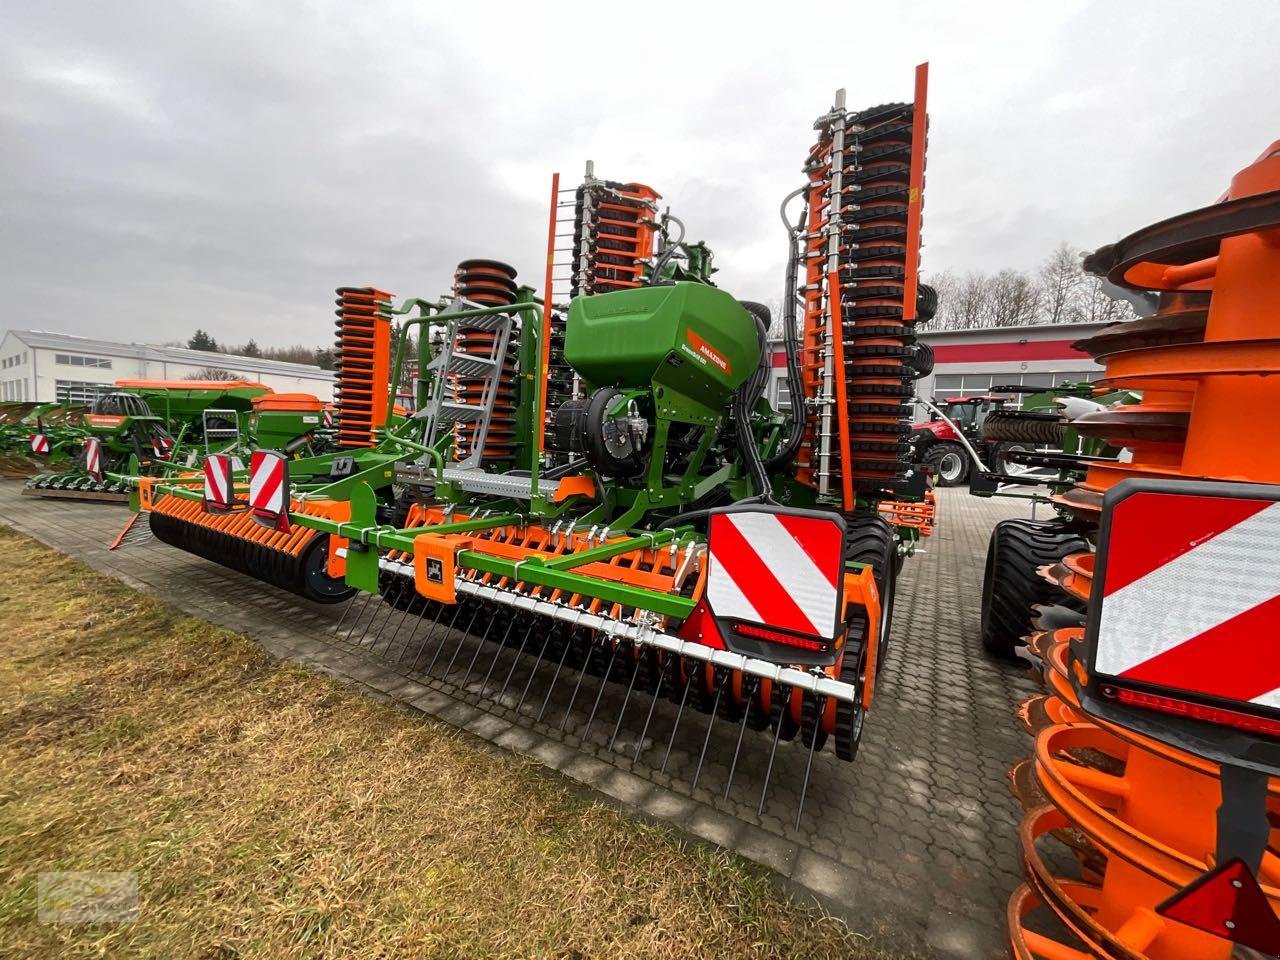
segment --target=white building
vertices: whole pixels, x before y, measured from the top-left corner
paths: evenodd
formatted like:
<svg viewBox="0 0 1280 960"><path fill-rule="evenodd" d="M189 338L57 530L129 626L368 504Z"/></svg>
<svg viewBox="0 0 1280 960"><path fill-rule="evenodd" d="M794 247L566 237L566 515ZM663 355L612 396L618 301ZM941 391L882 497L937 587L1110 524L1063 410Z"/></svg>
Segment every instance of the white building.
<svg viewBox="0 0 1280 960"><path fill-rule="evenodd" d="M215 369L234 374L240 379L260 383L278 392L303 392L330 402L333 392L333 373L310 365L179 348L119 343L44 331L8 330L0 340L0 401L21 400L40 402L90 402L103 388L127 379L180 380L191 378L201 371Z"/></svg>
<svg viewBox="0 0 1280 960"><path fill-rule="evenodd" d="M920 339L934 348L935 364L933 375L917 382L917 392L922 397L944 399L988 393L994 386L1017 385L1048 388L1067 381L1074 382L1097 379L1104 369L1087 354L1073 345L1102 330L1108 323L1076 323L1068 324L934 331L924 328Z"/></svg>
<svg viewBox="0 0 1280 960"><path fill-rule="evenodd" d="M1102 323L1064 324L933 331L923 326L919 339L933 347L936 365L932 374L916 382L917 396L940 400L989 393L993 387L1015 385L1047 388L1068 381L1096 380L1104 369L1087 354L1072 345L1098 332L1110 324ZM785 352L779 342L771 344L773 372L769 395L771 402L787 404ZM921 404L915 413L918 420L927 418L928 411Z"/></svg>

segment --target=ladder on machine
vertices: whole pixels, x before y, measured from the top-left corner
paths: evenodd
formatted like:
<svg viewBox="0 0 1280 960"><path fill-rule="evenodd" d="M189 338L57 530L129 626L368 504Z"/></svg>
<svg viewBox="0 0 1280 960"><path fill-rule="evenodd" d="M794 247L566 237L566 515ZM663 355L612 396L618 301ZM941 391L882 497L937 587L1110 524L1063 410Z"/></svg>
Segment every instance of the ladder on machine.
<svg viewBox="0 0 1280 960"><path fill-rule="evenodd" d="M424 409L414 416L425 420L424 441L427 446L433 446L445 430L452 430L455 424L465 423L475 425L467 455L455 463L453 470L481 470L483 455L504 367L514 328L513 316L503 314L490 316L467 318L464 322L466 329L490 331L495 334L490 355L458 351L457 320L449 320L443 348L427 366L432 375L430 396ZM458 377L484 382L479 402L465 402L457 397L455 388ZM465 308L464 301L456 301L448 310L458 311ZM440 317L447 317L448 309Z"/></svg>

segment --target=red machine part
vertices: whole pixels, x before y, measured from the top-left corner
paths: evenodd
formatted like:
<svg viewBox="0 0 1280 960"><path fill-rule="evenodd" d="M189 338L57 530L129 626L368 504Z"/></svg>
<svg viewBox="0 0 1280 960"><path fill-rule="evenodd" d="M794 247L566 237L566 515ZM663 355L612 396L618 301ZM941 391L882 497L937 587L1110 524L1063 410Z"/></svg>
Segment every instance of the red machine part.
<svg viewBox="0 0 1280 960"><path fill-rule="evenodd" d="M846 509L852 509L855 492L893 491L904 474L913 379L906 363L914 343L927 121L926 107L927 65L917 67L914 103L886 104L851 114L838 110L819 120L820 140L811 150L804 170L809 178L804 255L802 375L806 400L821 398L828 355L833 359L835 412L830 431L834 454L827 468L828 490L839 489ZM822 418L813 415L797 463L797 479L822 490ZM829 271L832 230L838 234L838 271Z"/></svg>
<svg viewBox="0 0 1280 960"><path fill-rule="evenodd" d="M570 296L601 294L641 286L644 267L653 257L657 231L654 216L655 204L662 196L646 185L589 179L578 188L575 206L574 251L575 258Z"/></svg>
<svg viewBox="0 0 1280 960"><path fill-rule="evenodd" d="M372 288L343 287L337 290L337 324L335 397L339 446L346 448L367 448L376 444L375 431L385 425L388 413L391 354L391 294Z"/></svg>
<svg viewBox="0 0 1280 960"><path fill-rule="evenodd" d="M1029 884L1014 895L1009 910L1011 941L1019 960L1082 960L1093 957L1162 960L1227 960L1239 931L1207 915L1225 908L1216 900L1200 903L1203 923L1179 923L1179 890L1187 900L1215 863L1216 815L1223 794L1218 765L1086 712L1075 695L1072 676L1083 682L1088 672L1071 651L1083 629L1040 630L1030 638L1030 650L1041 659L1050 696L1030 702L1022 713L1037 735L1035 758L1012 772L1016 791L1030 810L1021 830ZM1273 327L1280 308L1280 245L1280 144L1275 144L1236 177L1222 205L1163 221L1094 256L1114 281L1161 291L1161 307L1153 317L1113 326L1080 344L1107 368L1099 387L1142 390L1141 402L1088 415L1074 423L1081 433L1131 450L1130 460L1092 463L1084 481L1056 499L1080 521L1098 520L1105 492L1127 477L1207 479L1272 483L1280 481L1278 446L1257 434L1257 414L1280 406L1280 344ZM1070 595L1088 602L1093 591L1094 555L1081 553L1041 572ZM1259 872L1261 899L1273 914L1280 911L1280 864L1274 830ZM1042 851L1051 838L1067 845L1080 861L1080 879L1062 878ZM1272 823L1280 822L1280 781L1270 779L1267 803ZM1069 933L1050 935L1032 917L1046 908ZM1255 938L1272 928L1253 911L1231 921L1248 919ZM1228 658L1227 666L1248 671L1249 663ZM1197 717L1212 722L1212 710Z"/></svg>

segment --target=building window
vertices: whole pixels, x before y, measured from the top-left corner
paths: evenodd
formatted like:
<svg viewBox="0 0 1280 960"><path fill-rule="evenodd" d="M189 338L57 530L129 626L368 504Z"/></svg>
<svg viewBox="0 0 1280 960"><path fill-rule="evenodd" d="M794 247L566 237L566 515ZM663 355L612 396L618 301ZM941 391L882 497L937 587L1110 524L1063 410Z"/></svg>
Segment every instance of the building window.
<svg viewBox="0 0 1280 960"><path fill-rule="evenodd" d="M91 404L101 391L112 389L110 385L76 381L55 380L55 398L57 403Z"/></svg>
<svg viewBox="0 0 1280 960"><path fill-rule="evenodd" d="M104 358L70 354L55 354L55 362L60 365L101 368L102 369L111 369L112 361L108 358Z"/></svg>

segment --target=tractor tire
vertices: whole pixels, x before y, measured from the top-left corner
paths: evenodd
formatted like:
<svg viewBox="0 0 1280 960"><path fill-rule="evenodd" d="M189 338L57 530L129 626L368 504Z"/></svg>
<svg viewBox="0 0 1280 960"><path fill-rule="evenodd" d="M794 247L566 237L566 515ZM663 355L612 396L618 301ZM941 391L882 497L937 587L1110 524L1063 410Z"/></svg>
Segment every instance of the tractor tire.
<svg viewBox="0 0 1280 960"><path fill-rule="evenodd" d="M924 283L918 285L916 308L916 325L926 324L933 319L939 306L939 298L936 288Z"/></svg>
<svg viewBox="0 0 1280 960"><path fill-rule="evenodd" d="M1090 545L1083 537L1067 531L1056 521L1040 522L1017 518L1000 521L991 532L984 573L981 617L982 645L989 655L1002 659L1012 659L1020 640L1031 631L1032 609L1033 604L1060 604L1078 609L1082 606L1039 575L1038 568L1055 563L1069 555L1087 551Z"/></svg>
<svg viewBox="0 0 1280 960"><path fill-rule="evenodd" d="M966 449L959 443L944 441L931 445L923 456L923 463L933 475L938 486L949 487L963 484L970 471L970 457Z"/></svg>
<svg viewBox="0 0 1280 960"><path fill-rule="evenodd" d="M892 527L881 517L872 515L858 515L850 519L845 550L845 560L865 564L871 567L881 601L876 676L880 675L891 648L890 642L898 565L897 539ZM837 703L835 741L837 755L844 760L852 760L856 757L862 729L864 711L861 705L842 702ZM862 642L866 634L866 621L852 624L847 635L845 650L840 666L839 679L855 686L860 691L865 680L866 650Z"/></svg>
<svg viewBox="0 0 1280 960"><path fill-rule="evenodd" d="M1030 452L1035 450L1036 444L1022 441L1014 442L1001 442L993 444L990 448L989 461L992 471L1005 476L1013 476L1021 474L1027 468L1009 462L1007 458L1008 454L1015 451Z"/></svg>
<svg viewBox="0 0 1280 960"><path fill-rule="evenodd" d="M912 370L915 379L920 379L930 375L933 371L935 363L935 355L932 346L922 341L917 341L912 347L912 353L907 362L908 367Z"/></svg>
<svg viewBox="0 0 1280 960"><path fill-rule="evenodd" d="M1019 442L1061 447L1066 433L1066 423L1057 413L1042 413L1027 411L1006 411L991 412L983 425L983 439L992 442Z"/></svg>

